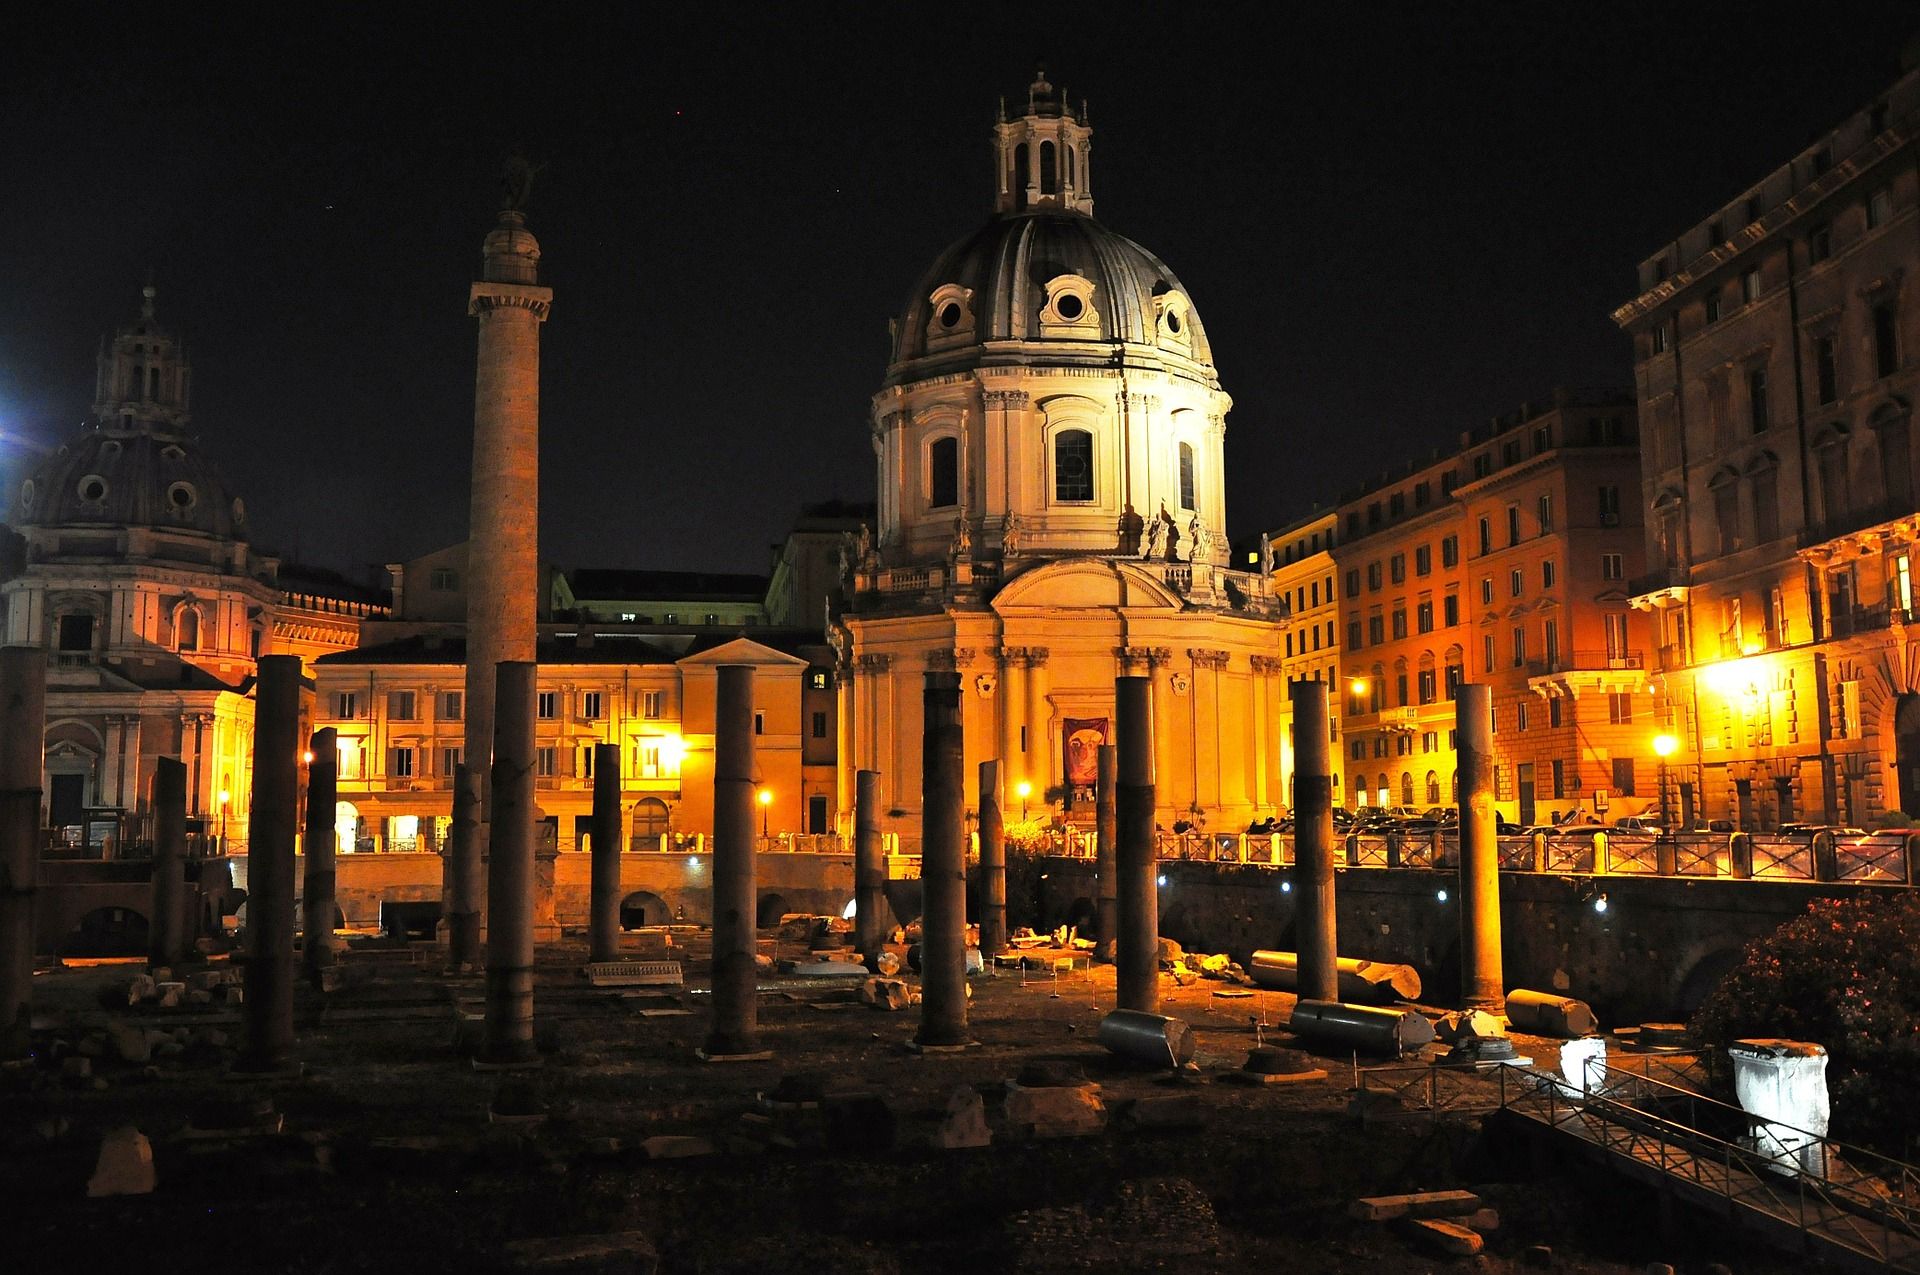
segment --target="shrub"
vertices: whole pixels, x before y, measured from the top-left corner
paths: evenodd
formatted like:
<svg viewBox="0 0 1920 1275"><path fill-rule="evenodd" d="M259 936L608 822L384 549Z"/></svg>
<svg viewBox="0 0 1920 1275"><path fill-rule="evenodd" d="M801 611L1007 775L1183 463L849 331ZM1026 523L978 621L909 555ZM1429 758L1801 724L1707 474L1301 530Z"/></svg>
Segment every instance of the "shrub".
<svg viewBox="0 0 1920 1275"><path fill-rule="evenodd" d="M1876 829L1906 829L1914 827L1912 817L1902 811L1894 810L1884 812L1872 821L1871 826Z"/></svg>
<svg viewBox="0 0 1920 1275"><path fill-rule="evenodd" d="M1722 1060L1729 1041L1753 1037L1776 1037L1816 1042L1826 1046L1834 1135L1902 1154L1920 1127L1920 895L1902 891L1898 895L1814 901L1807 912L1747 947L1741 960L1701 1006L1692 1023L1695 1035Z"/></svg>

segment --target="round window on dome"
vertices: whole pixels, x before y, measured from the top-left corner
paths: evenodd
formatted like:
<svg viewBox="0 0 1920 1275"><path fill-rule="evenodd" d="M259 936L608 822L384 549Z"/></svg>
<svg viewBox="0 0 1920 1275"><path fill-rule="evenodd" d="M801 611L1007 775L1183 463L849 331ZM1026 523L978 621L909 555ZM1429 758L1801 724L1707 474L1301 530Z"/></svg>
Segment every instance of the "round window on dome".
<svg viewBox="0 0 1920 1275"><path fill-rule="evenodd" d="M1169 332L1178 335L1182 329L1182 321L1177 311L1168 311L1166 322Z"/></svg>
<svg viewBox="0 0 1920 1275"><path fill-rule="evenodd" d="M949 330L958 326L962 318L962 310L957 303L949 302L940 309L938 317L939 322L942 327Z"/></svg>
<svg viewBox="0 0 1920 1275"><path fill-rule="evenodd" d="M183 448L171 444L161 449L161 455L164 459L175 461L185 459L186 454Z"/></svg>
<svg viewBox="0 0 1920 1275"><path fill-rule="evenodd" d="M1072 294L1066 294L1059 297L1055 303L1055 309L1062 319L1071 322L1079 319L1086 309L1080 297Z"/></svg>
<svg viewBox="0 0 1920 1275"><path fill-rule="evenodd" d="M21 508L24 513L32 513L36 494L36 485L32 480L28 480L22 484L20 498Z"/></svg>
<svg viewBox="0 0 1920 1275"><path fill-rule="evenodd" d="M169 487L167 495L169 503L175 510L183 512L192 508L197 502L197 493L190 484L183 482L176 482Z"/></svg>
<svg viewBox="0 0 1920 1275"><path fill-rule="evenodd" d="M80 480L77 491L82 500L90 502L103 501L109 489L106 481L98 475L89 475Z"/></svg>
<svg viewBox="0 0 1920 1275"><path fill-rule="evenodd" d="M233 521L238 524L245 522L246 512L242 499L235 498L232 503L232 513Z"/></svg>
<svg viewBox="0 0 1920 1275"><path fill-rule="evenodd" d="M108 440L102 444L101 453L103 457L110 459L118 456L121 450L120 442L113 440Z"/></svg>

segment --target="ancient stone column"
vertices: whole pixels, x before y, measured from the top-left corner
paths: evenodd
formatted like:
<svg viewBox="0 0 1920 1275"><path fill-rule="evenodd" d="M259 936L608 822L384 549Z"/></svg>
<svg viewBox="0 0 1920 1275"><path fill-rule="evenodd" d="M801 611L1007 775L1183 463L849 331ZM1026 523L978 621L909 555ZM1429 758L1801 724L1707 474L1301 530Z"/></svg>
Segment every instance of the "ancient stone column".
<svg viewBox="0 0 1920 1275"><path fill-rule="evenodd" d="M337 730L329 726L314 732L310 739L304 848L305 868L303 891L303 963L310 974L335 963L334 922L336 907L337 796L338 770Z"/></svg>
<svg viewBox="0 0 1920 1275"><path fill-rule="evenodd" d="M1117 874L1117 748L1111 744L1102 744L1097 749L1096 805L1096 909L1098 950L1104 957L1109 955L1118 933Z"/></svg>
<svg viewBox="0 0 1920 1275"><path fill-rule="evenodd" d="M595 962L612 961L618 959L620 926L622 829L621 794L621 748L616 744L600 743L593 747L593 792L591 818L590 946L589 959Z"/></svg>
<svg viewBox="0 0 1920 1275"><path fill-rule="evenodd" d="M152 782L153 838L153 872L149 964L154 967L171 967L184 959L188 946L185 905L186 889L185 883L187 774L184 764L176 758L158 757Z"/></svg>
<svg viewBox="0 0 1920 1275"><path fill-rule="evenodd" d="M987 961L1007 948L1007 913L1006 891L1007 875L1004 823L999 794L999 761L990 760L979 763L977 796L979 817L981 910L980 925L980 950Z"/></svg>
<svg viewBox="0 0 1920 1275"><path fill-rule="evenodd" d="M723 665L718 668L715 703L714 836L711 860L713 900L712 1026L701 1053L710 1059L759 1053L757 1018L754 779L755 751L753 724L755 669L748 665Z"/></svg>
<svg viewBox="0 0 1920 1275"><path fill-rule="evenodd" d="M1154 841L1155 788L1153 767L1152 682L1147 676L1116 677L1116 905L1117 923L1116 964L1117 1008L1155 1014L1159 1010L1157 876Z"/></svg>
<svg viewBox="0 0 1920 1275"><path fill-rule="evenodd" d="M1298 991L1300 999L1338 1000L1333 805L1328 683L1317 680L1302 680L1291 685L1295 766L1295 910L1299 968Z"/></svg>
<svg viewBox="0 0 1920 1275"><path fill-rule="evenodd" d="M46 651L31 647L11 646L0 649L0 1060L28 1057L34 942L34 912L40 854L42 775L45 728Z"/></svg>
<svg viewBox="0 0 1920 1275"><path fill-rule="evenodd" d="M533 1013L535 822L535 706L536 666L533 661L509 660L497 665L491 786L494 813L488 834L485 1041L482 1061L491 1066L517 1066L534 1062Z"/></svg>
<svg viewBox="0 0 1920 1275"><path fill-rule="evenodd" d="M1461 1006L1500 1013L1504 1004L1499 865L1494 785L1494 748L1491 686L1463 683L1455 694L1459 773Z"/></svg>
<svg viewBox="0 0 1920 1275"><path fill-rule="evenodd" d="M879 771L864 769L857 772L855 798L854 878L855 896L855 948L862 956L870 960L880 951L885 939L884 919L886 867L879 821Z"/></svg>
<svg viewBox="0 0 1920 1275"><path fill-rule="evenodd" d="M296 655L261 656L256 684L252 790L249 822L247 960L245 975L246 1041L234 1069L254 1073L279 1073L297 1066L292 1059L295 909L295 853L297 836L301 661Z"/></svg>
<svg viewBox="0 0 1920 1275"><path fill-rule="evenodd" d="M466 569L465 761L479 780L481 804L475 823L455 822L449 851L453 896L448 902L450 957L456 967L479 961L482 899L488 894L484 867L491 819L490 762L494 736L496 666L503 661L534 661L536 640L538 483L539 325L547 318L552 291L537 284L540 251L519 210L508 208L484 242L482 277L471 286L469 313L479 321L469 535Z"/></svg>
<svg viewBox="0 0 1920 1275"><path fill-rule="evenodd" d="M1027 779L1032 785L1032 805L1038 808L1051 809L1046 794L1051 786L1054 774L1051 711L1048 701L1050 649L1037 647L1028 649L1026 682L1027 708L1026 714L1028 754Z"/></svg>
<svg viewBox="0 0 1920 1275"><path fill-rule="evenodd" d="M924 791L922 806L922 1015L914 1043L921 1048L957 1047L969 1043L965 966L965 868L963 727L960 718L960 677L955 672L927 671L923 696L922 768Z"/></svg>

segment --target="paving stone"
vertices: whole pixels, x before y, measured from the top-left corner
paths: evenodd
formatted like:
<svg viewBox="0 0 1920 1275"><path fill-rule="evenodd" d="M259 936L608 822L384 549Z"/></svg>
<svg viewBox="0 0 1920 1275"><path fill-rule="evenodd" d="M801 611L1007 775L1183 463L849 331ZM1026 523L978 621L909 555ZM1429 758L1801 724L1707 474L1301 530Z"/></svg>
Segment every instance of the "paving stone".
<svg viewBox="0 0 1920 1275"><path fill-rule="evenodd" d="M610 1275L653 1275L659 1265L657 1251L644 1233L636 1230L594 1235L556 1237L515 1241L504 1246L508 1269L516 1271Z"/></svg>
<svg viewBox="0 0 1920 1275"><path fill-rule="evenodd" d="M1104 1105L1092 1087L1028 1087L1016 1084L1011 1087L1004 1106L1004 1114L1008 1127L1018 1135L1039 1139L1093 1135L1103 1132L1107 1121Z"/></svg>

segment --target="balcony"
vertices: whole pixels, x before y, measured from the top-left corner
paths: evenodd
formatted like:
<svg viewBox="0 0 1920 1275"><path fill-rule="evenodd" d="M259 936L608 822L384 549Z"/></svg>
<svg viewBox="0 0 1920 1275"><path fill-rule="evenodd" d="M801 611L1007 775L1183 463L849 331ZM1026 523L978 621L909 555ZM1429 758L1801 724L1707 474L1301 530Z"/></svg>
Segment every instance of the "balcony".
<svg viewBox="0 0 1920 1275"><path fill-rule="evenodd" d="M1639 651L1578 650L1570 653L1562 653L1548 660L1529 662L1526 667L1530 689L1544 696L1565 695L1576 697L1583 692L1628 693L1643 689L1646 683L1645 656Z"/></svg>

